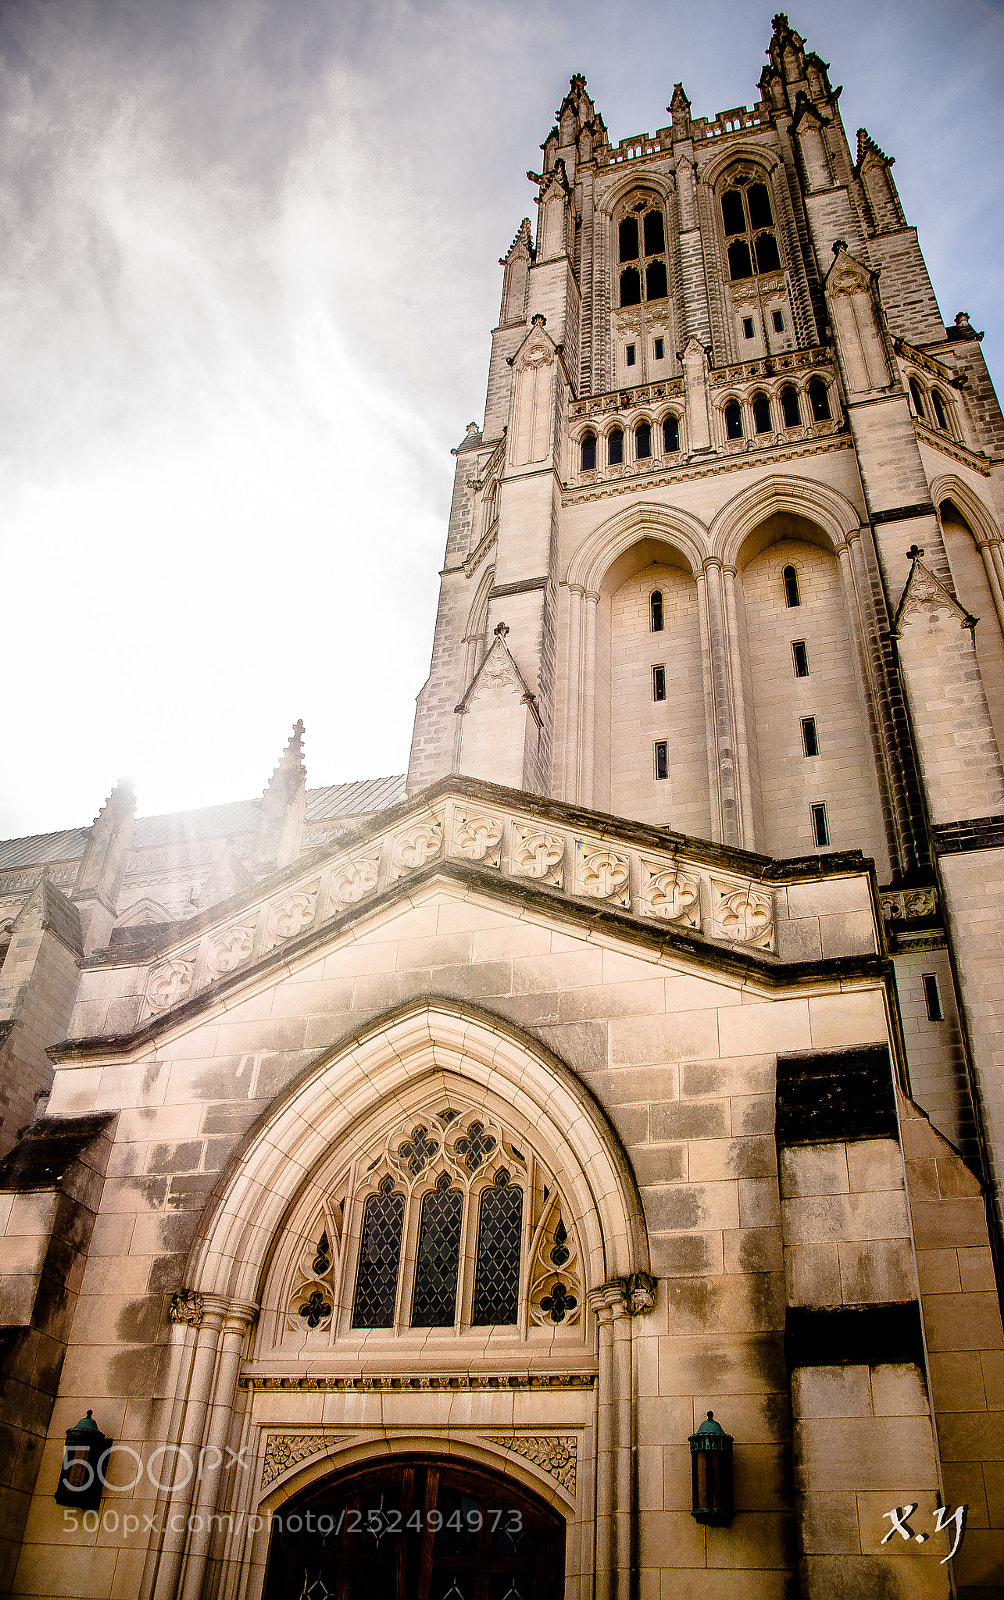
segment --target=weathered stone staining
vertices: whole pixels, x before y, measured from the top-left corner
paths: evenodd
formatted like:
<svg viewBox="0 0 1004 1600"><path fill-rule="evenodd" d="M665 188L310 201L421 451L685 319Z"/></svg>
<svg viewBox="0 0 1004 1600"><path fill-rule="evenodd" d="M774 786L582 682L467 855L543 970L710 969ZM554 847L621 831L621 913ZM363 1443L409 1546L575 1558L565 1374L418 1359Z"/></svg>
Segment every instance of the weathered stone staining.
<svg viewBox="0 0 1004 1600"><path fill-rule="evenodd" d="M614 144L578 75L543 146L535 229L523 220L505 257L483 423L460 442L430 673L420 694L408 776L308 791L299 723L260 801L137 820L128 788L116 788L90 828L0 845L0 1152L6 1516L0 1529L0 1586L19 1597L269 1600L371 1581L345 1529L314 1547L306 1518L357 1502L389 1537L380 1507L412 1506L393 1556L394 1600L461 1590L426 1513L487 1507L521 1506L536 1530L533 1553L509 1549L506 1584L574 1599L996 1595L1004 1585L1004 1349L999 1296L1004 1105L1004 541L1004 422L968 315L944 324L884 154L863 129L851 154L826 66L778 14L755 106L700 118L677 83L666 128ZM66 1516L54 1499L66 1433L87 1411L117 1451L98 1513ZM724 1527L692 1518L690 1436L710 1411L733 1440L735 1517ZM501 1557L487 1532L463 1571L495 1594Z"/></svg>

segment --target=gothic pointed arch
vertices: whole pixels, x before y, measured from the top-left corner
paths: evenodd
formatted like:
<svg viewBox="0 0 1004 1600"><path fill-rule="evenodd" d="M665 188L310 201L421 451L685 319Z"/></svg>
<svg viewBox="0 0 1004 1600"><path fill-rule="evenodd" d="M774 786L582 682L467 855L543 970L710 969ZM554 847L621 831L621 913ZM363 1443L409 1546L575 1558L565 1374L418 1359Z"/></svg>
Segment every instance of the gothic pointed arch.
<svg viewBox="0 0 1004 1600"><path fill-rule="evenodd" d="M977 544L1002 543L1002 532L995 514L967 483L955 474L942 474L931 481L931 497L935 505L939 507L947 500L951 502L971 529Z"/></svg>
<svg viewBox="0 0 1004 1600"><path fill-rule="evenodd" d="M561 1171L562 1193L581 1245L584 1290L649 1269L648 1241L639 1193L627 1155L605 1113L576 1075L544 1047L495 1018L451 1002L428 1001L372 1023L318 1061L267 1113L233 1160L206 1212L189 1258L187 1286L193 1293L257 1304L289 1209L314 1202L321 1209L329 1198L319 1177L333 1150L365 1152L359 1135L381 1107L399 1107L428 1083L459 1085L468 1099L505 1103L508 1120L522 1125Z"/></svg>
<svg viewBox="0 0 1004 1600"><path fill-rule="evenodd" d="M677 508L645 502L614 514L598 527L576 552L569 563L564 582L597 593L612 565L635 544L647 539L657 539L670 546L683 560L690 573L696 576L710 550L710 542L706 528L698 519Z"/></svg>
<svg viewBox="0 0 1004 1600"><path fill-rule="evenodd" d="M846 497L824 484L791 475L774 474L736 495L719 510L711 524L710 541L713 553L727 566L736 566L745 541L768 519L780 513L792 515L811 523L823 533L834 551L838 551L861 526L860 514Z"/></svg>

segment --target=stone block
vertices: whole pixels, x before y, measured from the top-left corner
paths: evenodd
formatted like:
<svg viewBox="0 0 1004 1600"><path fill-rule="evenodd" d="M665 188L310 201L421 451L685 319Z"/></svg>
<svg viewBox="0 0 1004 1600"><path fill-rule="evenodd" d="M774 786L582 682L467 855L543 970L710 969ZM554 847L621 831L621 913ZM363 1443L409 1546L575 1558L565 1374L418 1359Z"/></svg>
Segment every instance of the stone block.
<svg viewBox="0 0 1004 1600"><path fill-rule="evenodd" d="M779 1163L781 1192L785 1199L806 1196L846 1194L850 1188L847 1164L847 1146L842 1143L788 1147L781 1150Z"/></svg>

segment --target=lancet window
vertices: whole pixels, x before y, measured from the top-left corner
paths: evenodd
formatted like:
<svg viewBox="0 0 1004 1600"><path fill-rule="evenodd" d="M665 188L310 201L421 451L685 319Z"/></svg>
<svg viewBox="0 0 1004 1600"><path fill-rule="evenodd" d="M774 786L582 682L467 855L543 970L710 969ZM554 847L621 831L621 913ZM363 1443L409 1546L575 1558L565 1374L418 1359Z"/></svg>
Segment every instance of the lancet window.
<svg viewBox="0 0 1004 1600"><path fill-rule="evenodd" d="M620 220L617 233L620 268L620 291L619 302L622 307L639 304L643 300L664 299L668 293L665 228L662 210L647 200L641 199L630 203L630 209Z"/></svg>
<svg viewBox="0 0 1004 1600"><path fill-rule="evenodd" d="M484 1110L437 1102L408 1117L363 1158L354 1161L297 1247L288 1267L278 1334L280 1343L379 1335L406 1337L411 1330L508 1328L512 1333L582 1329L583 1286L574 1226L554 1178L531 1150Z"/></svg>
<svg viewBox="0 0 1004 1600"><path fill-rule="evenodd" d="M781 269L775 222L767 185L761 181L740 177L721 196L721 206L731 281L738 281Z"/></svg>

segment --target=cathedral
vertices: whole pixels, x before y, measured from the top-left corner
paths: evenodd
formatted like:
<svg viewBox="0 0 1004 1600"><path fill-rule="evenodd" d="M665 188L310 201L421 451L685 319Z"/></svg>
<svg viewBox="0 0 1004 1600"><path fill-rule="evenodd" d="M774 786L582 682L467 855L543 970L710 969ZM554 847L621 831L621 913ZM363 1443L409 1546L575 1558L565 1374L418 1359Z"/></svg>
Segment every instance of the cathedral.
<svg viewBox="0 0 1004 1600"><path fill-rule="evenodd" d="M460 440L431 660L406 774L312 790L298 724L260 800L138 819L130 791L115 788L90 827L0 843L0 1267L2 1379L0 1590L23 1600L615 1600L987 1600L1004 1592L1004 1207L1004 420L968 314L945 323L885 154L863 128L849 145L826 65L779 13L753 106L699 117L677 83L664 128L612 142L582 76L573 76L533 173L535 208L506 251L483 418Z"/></svg>

